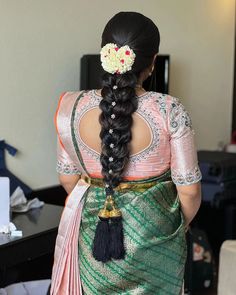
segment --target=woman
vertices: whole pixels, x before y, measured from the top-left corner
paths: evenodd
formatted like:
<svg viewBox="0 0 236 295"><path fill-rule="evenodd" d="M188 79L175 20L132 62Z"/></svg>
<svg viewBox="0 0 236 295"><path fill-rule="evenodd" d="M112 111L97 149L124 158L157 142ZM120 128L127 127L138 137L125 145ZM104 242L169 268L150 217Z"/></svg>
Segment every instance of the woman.
<svg viewBox="0 0 236 295"><path fill-rule="evenodd" d="M199 170L190 117L179 100L171 96L153 92L146 92L141 85L153 71L156 57L159 49L159 31L153 22L142 14L131 12L120 12L111 19L106 26L102 35L101 61L105 73L102 79L103 86L101 90L96 90L77 92L66 92L61 97L55 118L58 136L58 165L59 179L69 195L61 220L55 250L55 259L53 271L51 294L83 294L87 295L98 294L172 294L176 295L181 293L186 255L185 231L198 210L200 203L200 184L201 174Z"/></svg>

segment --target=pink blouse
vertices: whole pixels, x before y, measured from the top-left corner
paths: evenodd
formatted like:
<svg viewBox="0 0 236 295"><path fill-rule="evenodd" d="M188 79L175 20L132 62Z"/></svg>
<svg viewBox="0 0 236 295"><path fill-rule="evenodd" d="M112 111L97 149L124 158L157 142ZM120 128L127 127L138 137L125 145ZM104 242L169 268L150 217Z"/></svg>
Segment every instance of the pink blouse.
<svg viewBox="0 0 236 295"><path fill-rule="evenodd" d="M172 96L154 92L148 92L138 97L138 108L136 112L145 120L150 129L152 137L149 146L143 150L131 156L125 172L124 177L133 179L144 178L161 175L170 168L173 182L177 185L186 185L195 183L201 180L202 175L199 169L196 149L194 139L194 131L191 123L191 119L180 100ZM57 157L57 172L61 174L80 174L83 169L76 153L71 134L71 127L73 127L75 132L75 138L86 169L90 175L95 175L102 178L101 171L100 156L98 152L87 146L85 142L81 139L78 128L81 119L85 113L93 108L97 108L102 97L97 94L95 90L90 90L85 93L78 103L75 112L74 122L71 122L72 111L77 97L79 96L80 92L67 92L62 95L58 105L55 121L58 134Z"/></svg>

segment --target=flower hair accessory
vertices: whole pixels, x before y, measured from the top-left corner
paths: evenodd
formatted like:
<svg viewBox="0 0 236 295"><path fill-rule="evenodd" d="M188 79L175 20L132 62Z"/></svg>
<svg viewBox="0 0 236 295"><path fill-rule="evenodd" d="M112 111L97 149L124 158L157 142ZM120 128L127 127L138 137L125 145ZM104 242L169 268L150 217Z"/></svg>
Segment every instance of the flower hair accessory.
<svg viewBox="0 0 236 295"><path fill-rule="evenodd" d="M123 46L119 48L116 44L112 43L108 43L103 47L102 48L100 52L101 58L102 66L105 71L110 73L113 74L122 74L126 72L131 70L135 60L135 56L136 56L133 50L127 45Z"/></svg>

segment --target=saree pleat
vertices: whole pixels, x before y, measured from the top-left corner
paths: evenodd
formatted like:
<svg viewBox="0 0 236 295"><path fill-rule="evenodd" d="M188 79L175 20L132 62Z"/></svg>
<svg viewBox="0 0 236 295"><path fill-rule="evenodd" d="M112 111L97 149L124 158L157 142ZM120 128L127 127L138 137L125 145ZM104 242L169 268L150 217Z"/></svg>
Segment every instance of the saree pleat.
<svg viewBox="0 0 236 295"><path fill-rule="evenodd" d="M97 295L130 294L150 295L153 294L162 295L170 294L177 295L181 294L186 256L186 247L184 227L184 220L180 209L180 205L175 186L169 177L169 171L164 176L156 178L157 184L144 191L136 191L129 190L121 192L116 192L115 199L118 207L122 210L126 253L125 260L113 260L106 263L102 263L95 260L92 255L92 245L97 222L97 216L98 212L103 206L105 199L104 189L97 187L90 187L85 197L81 221L79 240L79 256L81 280L84 295L99 294ZM145 180L144 183L151 180Z"/></svg>

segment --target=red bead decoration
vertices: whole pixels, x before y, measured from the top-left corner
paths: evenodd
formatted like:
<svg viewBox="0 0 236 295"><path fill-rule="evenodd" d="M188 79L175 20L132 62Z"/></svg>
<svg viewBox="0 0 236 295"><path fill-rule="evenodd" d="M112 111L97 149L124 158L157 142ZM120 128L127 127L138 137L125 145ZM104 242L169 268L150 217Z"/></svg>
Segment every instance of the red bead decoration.
<svg viewBox="0 0 236 295"><path fill-rule="evenodd" d="M124 63L124 59L121 59L120 61L123 65Z"/></svg>
<svg viewBox="0 0 236 295"><path fill-rule="evenodd" d="M117 47L114 49L117 51L120 49Z"/></svg>
<svg viewBox="0 0 236 295"><path fill-rule="evenodd" d="M128 49L125 53L126 55L130 55L130 51Z"/></svg>

